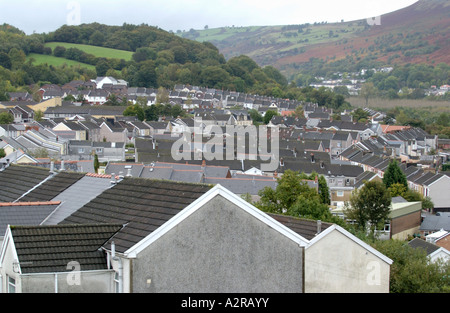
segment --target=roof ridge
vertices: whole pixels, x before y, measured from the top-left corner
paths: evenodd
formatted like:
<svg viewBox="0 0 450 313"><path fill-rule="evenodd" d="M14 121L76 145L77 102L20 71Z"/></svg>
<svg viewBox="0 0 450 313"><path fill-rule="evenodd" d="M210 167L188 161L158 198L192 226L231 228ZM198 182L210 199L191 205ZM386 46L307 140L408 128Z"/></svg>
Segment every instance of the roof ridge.
<svg viewBox="0 0 450 313"><path fill-rule="evenodd" d="M85 174L85 176L99 178L105 178L109 179L113 177L112 176L111 174L100 174L88 172L88 173ZM120 177L117 175L114 176L118 179Z"/></svg>
<svg viewBox="0 0 450 313"><path fill-rule="evenodd" d="M30 206L49 205L57 205L61 204L61 201L31 201L27 202L4 202L0 203L0 207L13 206Z"/></svg>

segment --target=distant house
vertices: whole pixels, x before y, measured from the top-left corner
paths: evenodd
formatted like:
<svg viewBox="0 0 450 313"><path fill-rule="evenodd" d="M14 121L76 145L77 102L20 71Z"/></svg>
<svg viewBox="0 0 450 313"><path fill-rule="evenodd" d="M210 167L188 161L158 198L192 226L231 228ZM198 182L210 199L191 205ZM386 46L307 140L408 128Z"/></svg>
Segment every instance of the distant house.
<svg viewBox="0 0 450 313"><path fill-rule="evenodd" d="M419 232L419 229L421 225L421 220L422 202L408 202L391 202L391 211L389 217L390 220L388 224L386 224L384 230L379 230L380 237L383 239L391 239L405 240L409 237L411 237Z"/></svg>
<svg viewBox="0 0 450 313"><path fill-rule="evenodd" d="M114 271L109 268L105 254L101 249L102 244L109 239L122 228L122 225L62 225L60 226L24 226L8 227L4 241L4 249L0 263L0 275L2 279L2 291L10 293L31 293L38 292L42 293L93 292L113 292ZM77 270L77 275L73 283L67 283L72 279L73 269ZM53 261L48 262L48 254L49 252ZM66 240L75 236L79 238L76 240Z"/></svg>
<svg viewBox="0 0 450 313"><path fill-rule="evenodd" d="M86 97L87 102L93 105L101 105L107 102L108 97L110 93L108 91L101 89L97 89L90 91L88 95Z"/></svg>
<svg viewBox="0 0 450 313"><path fill-rule="evenodd" d="M8 92L9 98L10 96L10 101L33 101L33 99L32 95L27 92Z"/></svg>
<svg viewBox="0 0 450 313"><path fill-rule="evenodd" d="M109 76L107 77L98 77L94 80L91 81L96 84L96 88L101 89L102 89L104 84L118 85L127 86L128 84L126 81L122 80L115 79L114 77Z"/></svg>
<svg viewBox="0 0 450 313"><path fill-rule="evenodd" d="M425 236L426 241L437 245L446 249L450 249L450 232L442 229L441 230Z"/></svg>
<svg viewBox="0 0 450 313"><path fill-rule="evenodd" d="M64 121L59 123L52 129L55 133L61 137L66 137L75 140L86 140L87 138L87 132L86 128L75 122L71 121Z"/></svg>
<svg viewBox="0 0 450 313"><path fill-rule="evenodd" d="M139 136L142 137L147 137L151 135L151 127L145 123L144 123L140 121L131 121L133 122L128 122L128 124L134 127L134 132L133 130L134 135L133 137Z"/></svg>
<svg viewBox="0 0 450 313"><path fill-rule="evenodd" d="M450 212L438 212L435 214L429 214L425 216L419 230L422 237L425 237L431 234L442 231L450 232Z"/></svg>
<svg viewBox="0 0 450 313"><path fill-rule="evenodd" d="M330 153L332 157L334 156L337 157L341 154L342 150L343 151L349 147L353 144L353 138L351 133L349 132L335 132L333 136L330 141Z"/></svg>
<svg viewBox="0 0 450 313"><path fill-rule="evenodd" d="M69 155L76 159L92 159L96 153L100 162L115 161L125 161L125 146L124 142L101 142L85 141L71 140L68 145Z"/></svg>
<svg viewBox="0 0 450 313"><path fill-rule="evenodd" d="M447 249L439 246L433 243L425 241L425 240L419 238L415 238L407 243L409 246L415 249L420 249L424 250L428 257L430 262L433 263L440 259L445 262L449 262L450 260L450 251Z"/></svg>
<svg viewBox="0 0 450 313"><path fill-rule="evenodd" d="M150 134L151 136L156 135L162 135L166 132L168 131L168 123L164 122L148 121L144 121L145 124L149 126L150 130Z"/></svg>
<svg viewBox="0 0 450 313"><path fill-rule="evenodd" d="M99 137L100 137L102 141L111 142L128 142L128 130L121 125L115 123L113 124L109 122L105 121L103 122L102 122L100 126Z"/></svg>

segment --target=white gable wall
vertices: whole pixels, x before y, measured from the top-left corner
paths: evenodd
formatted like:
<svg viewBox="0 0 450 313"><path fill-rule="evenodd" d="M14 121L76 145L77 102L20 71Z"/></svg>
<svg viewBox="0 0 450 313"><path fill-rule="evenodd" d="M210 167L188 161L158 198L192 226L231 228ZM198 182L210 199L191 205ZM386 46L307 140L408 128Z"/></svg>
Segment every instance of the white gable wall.
<svg viewBox="0 0 450 313"><path fill-rule="evenodd" d="M390 267L392 261L377 251L350 234L338 226L331 226L312 240L305 253L305 293L388 293L389 289Z"/></svg>

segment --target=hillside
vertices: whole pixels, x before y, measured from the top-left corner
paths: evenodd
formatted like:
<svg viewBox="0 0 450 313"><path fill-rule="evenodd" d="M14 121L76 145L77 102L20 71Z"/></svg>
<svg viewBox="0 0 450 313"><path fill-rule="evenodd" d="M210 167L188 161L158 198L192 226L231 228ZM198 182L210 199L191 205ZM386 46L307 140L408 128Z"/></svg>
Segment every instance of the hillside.
<svg viewBox="0 0 450 313"><path fill-rule="evenodd" d="M79 44L60 42L48 42L43 45L52 49L52 50L59 46L65 47L67 49L72 48L76 48L86 53L94 55L96 57L100 57L118 59L123 59L127 61L131 61L133 52L123 50L107 48L96 46L83 44Z"/></svg>
<svg viewBox="0 0 450 313"><path fill-rule="evenodd" d="M202 43L189 39L185 39L153 26L125 24L121 26L111 26L94 23L75 26L63 26L51 33L29 35L10 25L0 25L0 99L5 99L7 92L34 88L47 83L63 85L73 80L84 80L93 79L99 76L113 76L127 81L130 86L172 89L176 84L184 84L259 94L271 94L274 89L279 90L287 85L287 81L279 71L272 67L261 68L257 63L247 56L240 56L226 60L216 47L208 42Z"/></svg>
<svg viewBox="0 0 450 313"><path fill-rule="evenodd" d="M442 62L450 64L450 57L448 53L450 46L450 2L443 0L421 0L410 6L381 16L379 25L369 26L366 19L354 21L330 24L310 24L300 25L211 29L187 32L178 35L200 41L209 41L219 48L226 58L241 54L250 55L260 66L273 65L289 78L301 69L310 70L317 61L328 63L339 61L347 66L362 67L368 63L373 64L377 62L384 65L415 63L437 64Z"/></svg>

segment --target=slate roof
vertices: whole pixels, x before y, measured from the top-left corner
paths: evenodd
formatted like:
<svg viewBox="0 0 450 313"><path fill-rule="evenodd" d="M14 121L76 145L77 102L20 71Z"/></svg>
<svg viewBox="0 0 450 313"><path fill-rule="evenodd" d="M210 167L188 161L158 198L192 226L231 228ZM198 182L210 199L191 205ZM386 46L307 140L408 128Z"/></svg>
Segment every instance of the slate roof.
<svg viewBox="0 0 450 313"><path fill-rule="evenodd" d="M55 225L63 220L107 189L111 187L111 177L107 175L102 176L88 173L65 190L60 193L54 198L51 200L56 201L61 201L61 204L55 212L53 212L43 224L46 225Z"/></svg>
<svg viewBox="0 0 450 313"><path fill-rule="evenodd" d="M439 249L440 249L440 247L436 245L425 241L425 240L418 238L414 238L414 239L408 242L408 245L415 249L422 249L427 253L425 254L429 255Z"/></svg>
<svg viewBox="0 0 450 313"><path fill-rule="evenodd" d="M8 225L28 225L33 226L40 225L60 204L60 202L25 202L21 203L0 203L0 237L3 237Z"/></svg>
<svg viewBox="0 0 450 313"><path fill-rule="evenodd" d="M266 187L271 187L269 188L275 189L277 185L277 180L271 179L270 180L264 179L253 179L252 177L248 178L214 178L208 177L205 179L205 183L214 184L219 184L232 192L236 194L245 194L247 193L251 195L258 195L258 192Z"/></svg>
<svg viewBox="0 0 450 313"><path fill-rule="evenodd" d="M89 224L110 223L126 225L121 231L116 234L114 239L117 252L124 252L158 228L210 189L211 185L181 183L166 181L125 177L113 187L108 189L67 218L60 224Z"/></svg>
<svg viewBox="0 0 450 313"><path fill-rule="evenodd" d="M420 230L427 231L438 231L442 229L446 231L450 231L450 213L446 212L440 212L435 215L430 215L426 216L422 223L420 227Z"/></svg>
<svg viewBox="0 0 450 313"><path fill-rule="evenodd" d="M68 225L46 226L11 226L11 230L21 269L23 274L30 273L61 272L68 272L67 265L74 260L80 264L81 270L86 271L107 269L107 259L104 251L100 250L103 244L107 241L122 228L122 225L113 224L115 225Z"/></svg>
<svg viewBox="0 0 450 313"><path fill-rule="evenodd" d="M318 233L318 225L317 227L318 222L314 220L303 219L290 216L283 215L277 214L272 214L268 214L268 215L300 235L306 239L309 240L313 239ZM321 222L320 230L323 231L327 228L333 225L332 223Z"/></svg>
<svg viewBox="0 0 450 313"><path fill-rule="evenodd" d="M52 177L44 182L21 198L18 200L22 202L33 201L49 201L71 186L85 175L81 173L67 172L58 172Z"/></svg>
<svg viewBox="0 0 450 313"><path fill-rule="evenodd" d="M47 169L31 166L27 166L11 165L0 172L0 202L12 202L16 200L24 194L42 182L50 176L50 171Z"/></svg>

